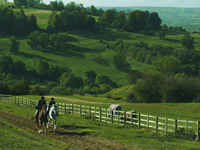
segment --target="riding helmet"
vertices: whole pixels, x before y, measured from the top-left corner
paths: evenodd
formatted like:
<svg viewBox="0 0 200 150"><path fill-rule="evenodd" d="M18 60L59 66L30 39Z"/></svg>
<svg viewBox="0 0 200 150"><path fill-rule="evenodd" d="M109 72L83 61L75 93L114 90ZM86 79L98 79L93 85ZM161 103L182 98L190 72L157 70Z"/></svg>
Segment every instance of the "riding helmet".
<svg viewBox="0 0 200 150"><path fill-rule="evenodd" d="M54 100L53 96L51 99L52 100Z"/></svg>

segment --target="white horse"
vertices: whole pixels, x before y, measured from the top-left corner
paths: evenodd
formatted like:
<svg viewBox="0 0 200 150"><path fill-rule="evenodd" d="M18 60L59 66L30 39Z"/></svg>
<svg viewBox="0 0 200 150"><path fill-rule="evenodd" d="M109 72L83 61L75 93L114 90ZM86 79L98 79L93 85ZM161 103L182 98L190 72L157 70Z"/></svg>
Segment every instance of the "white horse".
<svg viewBox="0 0 200 150"><path fill-rule="evenodd" d="M53 104L52 105L49 111L48 118L47 128L49 128L49 124L51 120L52 122L52 126L54 126L54 130L56 130L56 124L57 110L57 105Z"/></svg>

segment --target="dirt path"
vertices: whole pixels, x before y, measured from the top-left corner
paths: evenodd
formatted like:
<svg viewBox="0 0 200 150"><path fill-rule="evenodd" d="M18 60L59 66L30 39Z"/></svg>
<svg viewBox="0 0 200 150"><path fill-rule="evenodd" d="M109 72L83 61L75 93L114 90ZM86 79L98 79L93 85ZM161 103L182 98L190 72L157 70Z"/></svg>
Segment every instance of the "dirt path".
<svg viewBox="0 0 200 150"><path fill-rule="evenodd" d="M31 133L40 138L47 140L50 138L64 142L69 144L70 145L65 148L74 149L74 147L77 147L84 150L86 149L89 150L139 150L142 148L131 147L133 146L127 146L121 143L117 143L116 141L109 139L105 139L101 137L89 135L82 133L76 132L78 131L69 130L69 126L65 125L66 126L57 126L57 130L55 132L51 126L50 127L47 132L44 132L40 134L37 133L37 127L36 123L32 123L35 121L29 117L20 115L10 112L0 110L0 117L5 121L10 123L14 126ZM27 130L28 128L32 130ZM44 135L46 136L41 136Z"/></svg>
<svg viewBox="0 0 200 150"><path fill-rule="evenodd" d="M45 96L45 98L52 99L50 98L54 97L56 101L56 99L65 100L71 102L79 102L84 103L97 104L104 104L106 103L100 102L95 102L84 100L77 99L73 98L59 97L53 96ZM112 103L108 103L106 104L111 104Z"/></svg>

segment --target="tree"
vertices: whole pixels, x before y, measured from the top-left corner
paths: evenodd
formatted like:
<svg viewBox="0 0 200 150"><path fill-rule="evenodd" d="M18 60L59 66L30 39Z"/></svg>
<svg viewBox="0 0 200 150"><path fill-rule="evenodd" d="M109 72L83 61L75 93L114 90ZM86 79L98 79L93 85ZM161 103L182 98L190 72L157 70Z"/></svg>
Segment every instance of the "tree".
<svg viewBox="0 0 200 150"><path fill-rule="evenodd" d="M131 69L130 64L126 62L126 56L124 52L120 51L118 52L114 55L114 64L117 69L121 71L127 71Z"/></svg>
<svg viewBox="0 0 200 150"><path fill-rule="evenodd" d="M49 38L47 33L41 33L38 38L39 42L40 45L44 48L48 46L49 44Z"/></svg>
<svg viewBox="0 0 200 150"><path fill-rule="evenodd" d="M69 73L63 73L59 79L61 86L68 88L68 87L75 88L79 88L83 86L84 84L83 79L80 77L78 77L71 73L67 74Z"/></svg>
<svg viewBox="0 0 200 150"><path fill-rule="evenodd" d="M38 38L40 34L40 32L39 31L35 31L30 34L32 35L29 35L28 39L31 41L27 41L28 45L32 48L37 48L39 44L39 39Z"/></svg>
<svg viewBox="0 0 200 150"><path fill-rule="evenodd" d="M166 34L165 33L164 31L158 31L157 30L156 35L159 39L164 38Z"/></svg>
<svg viewBox="0 0 200 150"><path fill-rule="evenodd" d="M157 13L158 12L153 12L151 13L150 14L148 20L150 28L155 29L160 29L161 27L162 20L160 18Z"/></svg>
<svg viewBox="0 0 200 150"><path fill-rule="evenodd" d="M19 46L20 42L18 42L16 37L15 36L11 36L10 39L9 51L12 52L10 53L17 52L19 50Z"/></svg>
<svg viewBox="0 0 200 150"><path fill-rule="evenodd" d="M48 62L47 62L42 59L38 59L35 66L35 69L39 77L46 78L48 77L49 70L49 66Z"/></svg>
<svg viewBox="0 0 200 150"><path fill-rule="evenodd" d="M100 21L103 25L110 27L112 23L113 23L116 18L117 12L115 9L108 9L110 10L106 10L101 16Z"/></svg>
<svg viewBox="0 0 200 150"><path fill-rule="evenodd" d="M27 81L28 80L16 80L11 86L10 84L11 93L14 95L25 95L29 94L30 86Z"/></svg>
<svg viewBox="0 0 200 150"><path fill-rule="evenodd" d="M14 61L14 66L12 70L13 74L16 74L17 76L24 75L27 73L27 68L25 64L21 61L16 61L15 63Z"/></svg>
<svg viewBox="0 0 200 150"><path fill-rule="evenodd" d="M95 16L96 15L97 15L98 10L93 6L95 5L91 5L90 10L89 9L90 14Z"/></svg>
<svg viewBox="0 0 200 150"><path fill-rule="evenodd" d="M54 15L51 21L51 26L58 29L62 26L62 22L60 17L58 16L60 15L55 14Z"/></svg>
<svg viewBox="0 0 200 150"><path fill-rule="evenodd" d="M90 16L88 16L86 20L86 29L90 30L94 30L95 28L96 22L94 17Z"/></svg>
<svg viewBox="0 0 200 150"><path fill-rule="evenodd" d="M194 43L194 38L189 35L191 34L187 32L183 35L185 36L180 40L182 41L180 41L183 47L189 49L195 49L195 46L193 45Z"/></svg>
<svg viewBox="0 0 200 150"><path fill-rule="evenodd" d="M130 84L135 84L139 78L140 79L142 77L142 73L137 70L133 70L129 71L129 72L127 76L128 79Z"/></svg>
<svg viewBox="0 0 200 150"><path fill-rule="evenodd" d="M109 85L113 88L117 88L118 87L117 83L113 82L110 78L104 75L98 75L96 78L96 83L100 85L101 84L105 84Z"/></svg>
<svg viewBox="0 0 200 150"><path fill-rule="evenodd" d="M32 32L40 28L37 26L37 19L35 15L33 14L32 14L28 16L27 21L28 25L29 29L28 27L29 32Z"/></svg>
<svg viewBox="0 0 200 150"><path fill-rule="evenodd" d="M137 102L144 103L160 103L162 98L162 96L161 91L162 93L163 78L160 74L153 72L149 72L143 76L142 80L138 80L134 86L133 86L132 90L134 95Z"/></svg>
<svg viewBox="0 0 200 150"><path fill-rule="evenodd" d="M0 69L1 73L3 73L7 74L11 73L11 71L13 68L14 63L12 57L8 56L2 56L0 60Z"/></svg>
<svg viewBox="0 0 200 150"><path fill-rule="evenodd" d="M167 56L167 55L163 57L159 57L156 61L155 59L152 64L156 67L157 70L165 74L171 75L172 74L176 74L178 71L181 65L181 61L175 57L173 56Z"/></svg>
<svg viewBox="0 0 200 150"><path fill-rule="evenodd" d="M58 2L56 1L51 1L50 0L51 10L55 11L58 10Z"/></svg>

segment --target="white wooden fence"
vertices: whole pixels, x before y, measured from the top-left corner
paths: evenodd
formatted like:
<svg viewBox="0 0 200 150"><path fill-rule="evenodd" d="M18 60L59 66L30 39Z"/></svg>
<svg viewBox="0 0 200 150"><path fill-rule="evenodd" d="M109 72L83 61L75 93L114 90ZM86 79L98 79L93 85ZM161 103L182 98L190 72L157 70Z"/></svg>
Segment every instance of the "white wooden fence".
<svg viewBox="0 0 200 150"><path fill-rule="evenodd" d="M110 114L109 111L110 110L103 108L86 106L69 103L57 103L58 105L58 113L61 114L76 114L82 117L92 118L96 120L104 122L113 124L117 124L119 126L123 126L127 124L131 124L138 127L139 128L150 128L154 130L156 132L160 132L166 134L170 132L172 132L176 133L177 129L184 128L186 133L190 130L192 130L196 135L196 140L199 140L199 136L200 134L199 129L200 125L200 121L191 121L186 119L186 120L173 119L149 115L147 114L138 114L140 113L135 114L133 114L137 116L137 118L133 118L131 114L128 118L126 114L129 112L123 111L118 111L115 114L112 110ZM38 101L22 97L17 96L0 94L0 100L3 101L8 102L12 102L19 105L33 107L37 105Z"/></svg>

